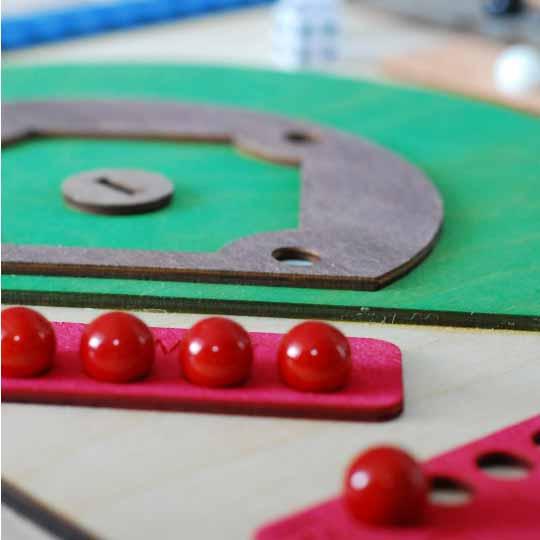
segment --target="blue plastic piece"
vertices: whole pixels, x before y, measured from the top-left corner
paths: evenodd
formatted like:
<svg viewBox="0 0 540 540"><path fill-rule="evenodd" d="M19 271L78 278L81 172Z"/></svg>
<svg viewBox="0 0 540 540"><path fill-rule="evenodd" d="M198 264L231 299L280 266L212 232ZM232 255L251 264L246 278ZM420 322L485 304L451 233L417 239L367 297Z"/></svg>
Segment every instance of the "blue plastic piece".
<svg viewBox="0 0 540 540"><path fill-rule="evenodd" d="M271 3L276 0L120 0L113 4L103 4L87 5L60 10L41 11L23 15L3 18L1 25L2 37L2 49L6 51L28 47L39 44L109 31L125 29L167 20L198 16L206 13Z"/></svg>

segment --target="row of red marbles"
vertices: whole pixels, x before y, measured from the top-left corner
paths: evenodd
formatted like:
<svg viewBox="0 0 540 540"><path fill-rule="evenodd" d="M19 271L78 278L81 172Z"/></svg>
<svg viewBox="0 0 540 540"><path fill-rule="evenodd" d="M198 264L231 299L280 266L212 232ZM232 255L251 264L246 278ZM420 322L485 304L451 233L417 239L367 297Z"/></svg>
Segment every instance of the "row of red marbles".
<svg viewBox="0 0 540 540"><path fill-rule="evenodd" d="M348 340L341 332L329 324L308 320L296 326L283 336L276 353L278 370L285 384L296 390L315 392L331 392L343 388L349 380L352 368L351 353ZM111 312L99 316L85 328L80 344L80 355L86 373L96 380L115 383L125 383L147 377L154 363L155 345L153 334L145 323L133 315L123 312ZM193 384L217 388L241 385L249 379L253 362L253 350L249 334L237 323L224 317L210 317L197 322L184 336L178 347L178 359L184 377ZM43 374L53 366L56 349L56 339L54 329L50 322L38 312L25 307L11 307L2 311L2 377L34 377Z"/></svg>

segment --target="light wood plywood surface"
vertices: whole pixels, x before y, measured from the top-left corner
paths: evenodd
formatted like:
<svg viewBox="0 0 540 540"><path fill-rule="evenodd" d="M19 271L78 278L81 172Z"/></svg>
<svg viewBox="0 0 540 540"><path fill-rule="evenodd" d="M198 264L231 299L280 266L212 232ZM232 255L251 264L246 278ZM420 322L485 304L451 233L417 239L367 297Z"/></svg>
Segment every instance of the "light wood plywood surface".
<svg viewBox="0 0 540 540"><path fill-rule="evenodd" d="M539 412L540 402L537 390L540 385L540 334L340 323L339 327L350 336L366 336L390 340L403 348L406 406L403 417L386 423L329 422L231 416L9 404L3 405L3 475L96 533L112 539L179 538L249 538L253 529L263 522L336 493L346 463L357 452L374 443L402 444L423 459ZM250 330L284 332L298 321L239 317L239 321ZM198 319L197 315L156 314L140 314L149 324L186 327ZM99 311L44 308L40 310L52 319L86 322L94 318Z"/></svg>

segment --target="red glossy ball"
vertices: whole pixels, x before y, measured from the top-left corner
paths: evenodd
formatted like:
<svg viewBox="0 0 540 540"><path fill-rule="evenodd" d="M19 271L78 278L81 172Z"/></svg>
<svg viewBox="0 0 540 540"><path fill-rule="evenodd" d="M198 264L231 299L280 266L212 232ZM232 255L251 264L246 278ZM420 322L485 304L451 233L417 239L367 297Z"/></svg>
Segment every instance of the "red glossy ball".
<svg viewBox="0 0 540 540"><path fill-rule="evenodd" d="M287 333L280 342L278 349L278 358L280 375L282 379L288 386L301 391L318 392L330 392L338 390L346 385L350 377L352 366L350 346L346 337L338 330L332 326L323 322L307 321L296 326Z"/></svg>
<svg viewBox="0 0 540 540"><path fill-rule="evenodd" d="M428 483L420 465L404 451L391 447L375 447L360 455L353 461L346 472L343 491L344 499L349 510L355 518L371 525L412 525L421 522L427 502L428 490Z"/></svg>
<svg viewBox="0 0 540 540"><path fill-rule="evenodd" d="M145 377L150 371L153 364L155 351L153 335L145 323L131 314L120 312L111 312L100 316L87 326L81 338L80 353L86 373L91 377L100 381L116 383L125 383Z"/></svg>
<svg viewBox="0 0 540 540"><path fill-rule="evenodd" d="M188 381L199 386L212 387L225 387L243 384L249 378L253 361L252 345L249 335L240 325L233 321L222 317L212 317L197 322L185 335L180 345L179 352L182 371Z"/></svg>
<svg viewBox="0 0 540 540"><path fill-rule="evenodd" d="M52 366L55 354L56 344L55 334L51 323L39 313L26 307L14 307L3 310L1 315L2 333L2 376L9 377L33 377L42 373Z"/></svg>

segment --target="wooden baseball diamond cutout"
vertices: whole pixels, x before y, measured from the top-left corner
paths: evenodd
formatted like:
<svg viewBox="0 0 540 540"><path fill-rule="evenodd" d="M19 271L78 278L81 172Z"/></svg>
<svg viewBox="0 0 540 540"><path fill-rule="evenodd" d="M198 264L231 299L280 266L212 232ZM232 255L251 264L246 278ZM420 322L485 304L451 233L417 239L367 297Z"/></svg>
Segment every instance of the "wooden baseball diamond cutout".
<svg viewBox="0 0 540 540"><path fill-rule="evenodd" d="M47 403L130 408L174 410L274 416L375 421L389 419L398 415L403 409L404 394L402 380L401 352L397 346L385 341L366 338L349 338L352 362L352 372L347 386L339 391L328 393L302 392L289 388L280 380L277 367L276 352L281 334L250 332L254 355L251 377L244 385L230 388L207 388L191 384L182 378L177 358L177 345L187 330L170 328L151 328L156 344L154 365L148 377L136 382L115 384L96 381L84 373L79 353L81 337L86 324L53 322L57 343L57 350L52 369L41 376L30 378L14 378L2 377L2 397L7 402Z"/></svg>
<svg viewBox="0 0 540 540"><path fill-rule="evenodd" d="M242 110L169 102L160 103L127 101L17 102L3 105L3 146L33 137L90 137L154 139L227 143L250 155L275 162L300 166L302 182L299 229L259 234L242 238L213 253L195 253L4 244L2 267L5 273L98 277L118 277L161 280L214 282L373 290L383 287L406 273L425 258L435 243L443 221L443 205L438 192L421 171L392 153L355 136L332 129L271 115Z"/></svg>
<svg viewBox="0 0 540 540"><path fill-rule="evenodd" d="M383 526L368 525L353 518L347 509L342 498L337 497L264 526L255 533L254 540L303 540L307 539L394 540L406 538L412 540L426 540L436 538L491 540L495 538L499 540L536 540L540 529L540 415L527 420L445 453L426 462L423 467L425 474L430 481L431 489L429 500L422 523L412 526Z"/></svg>

